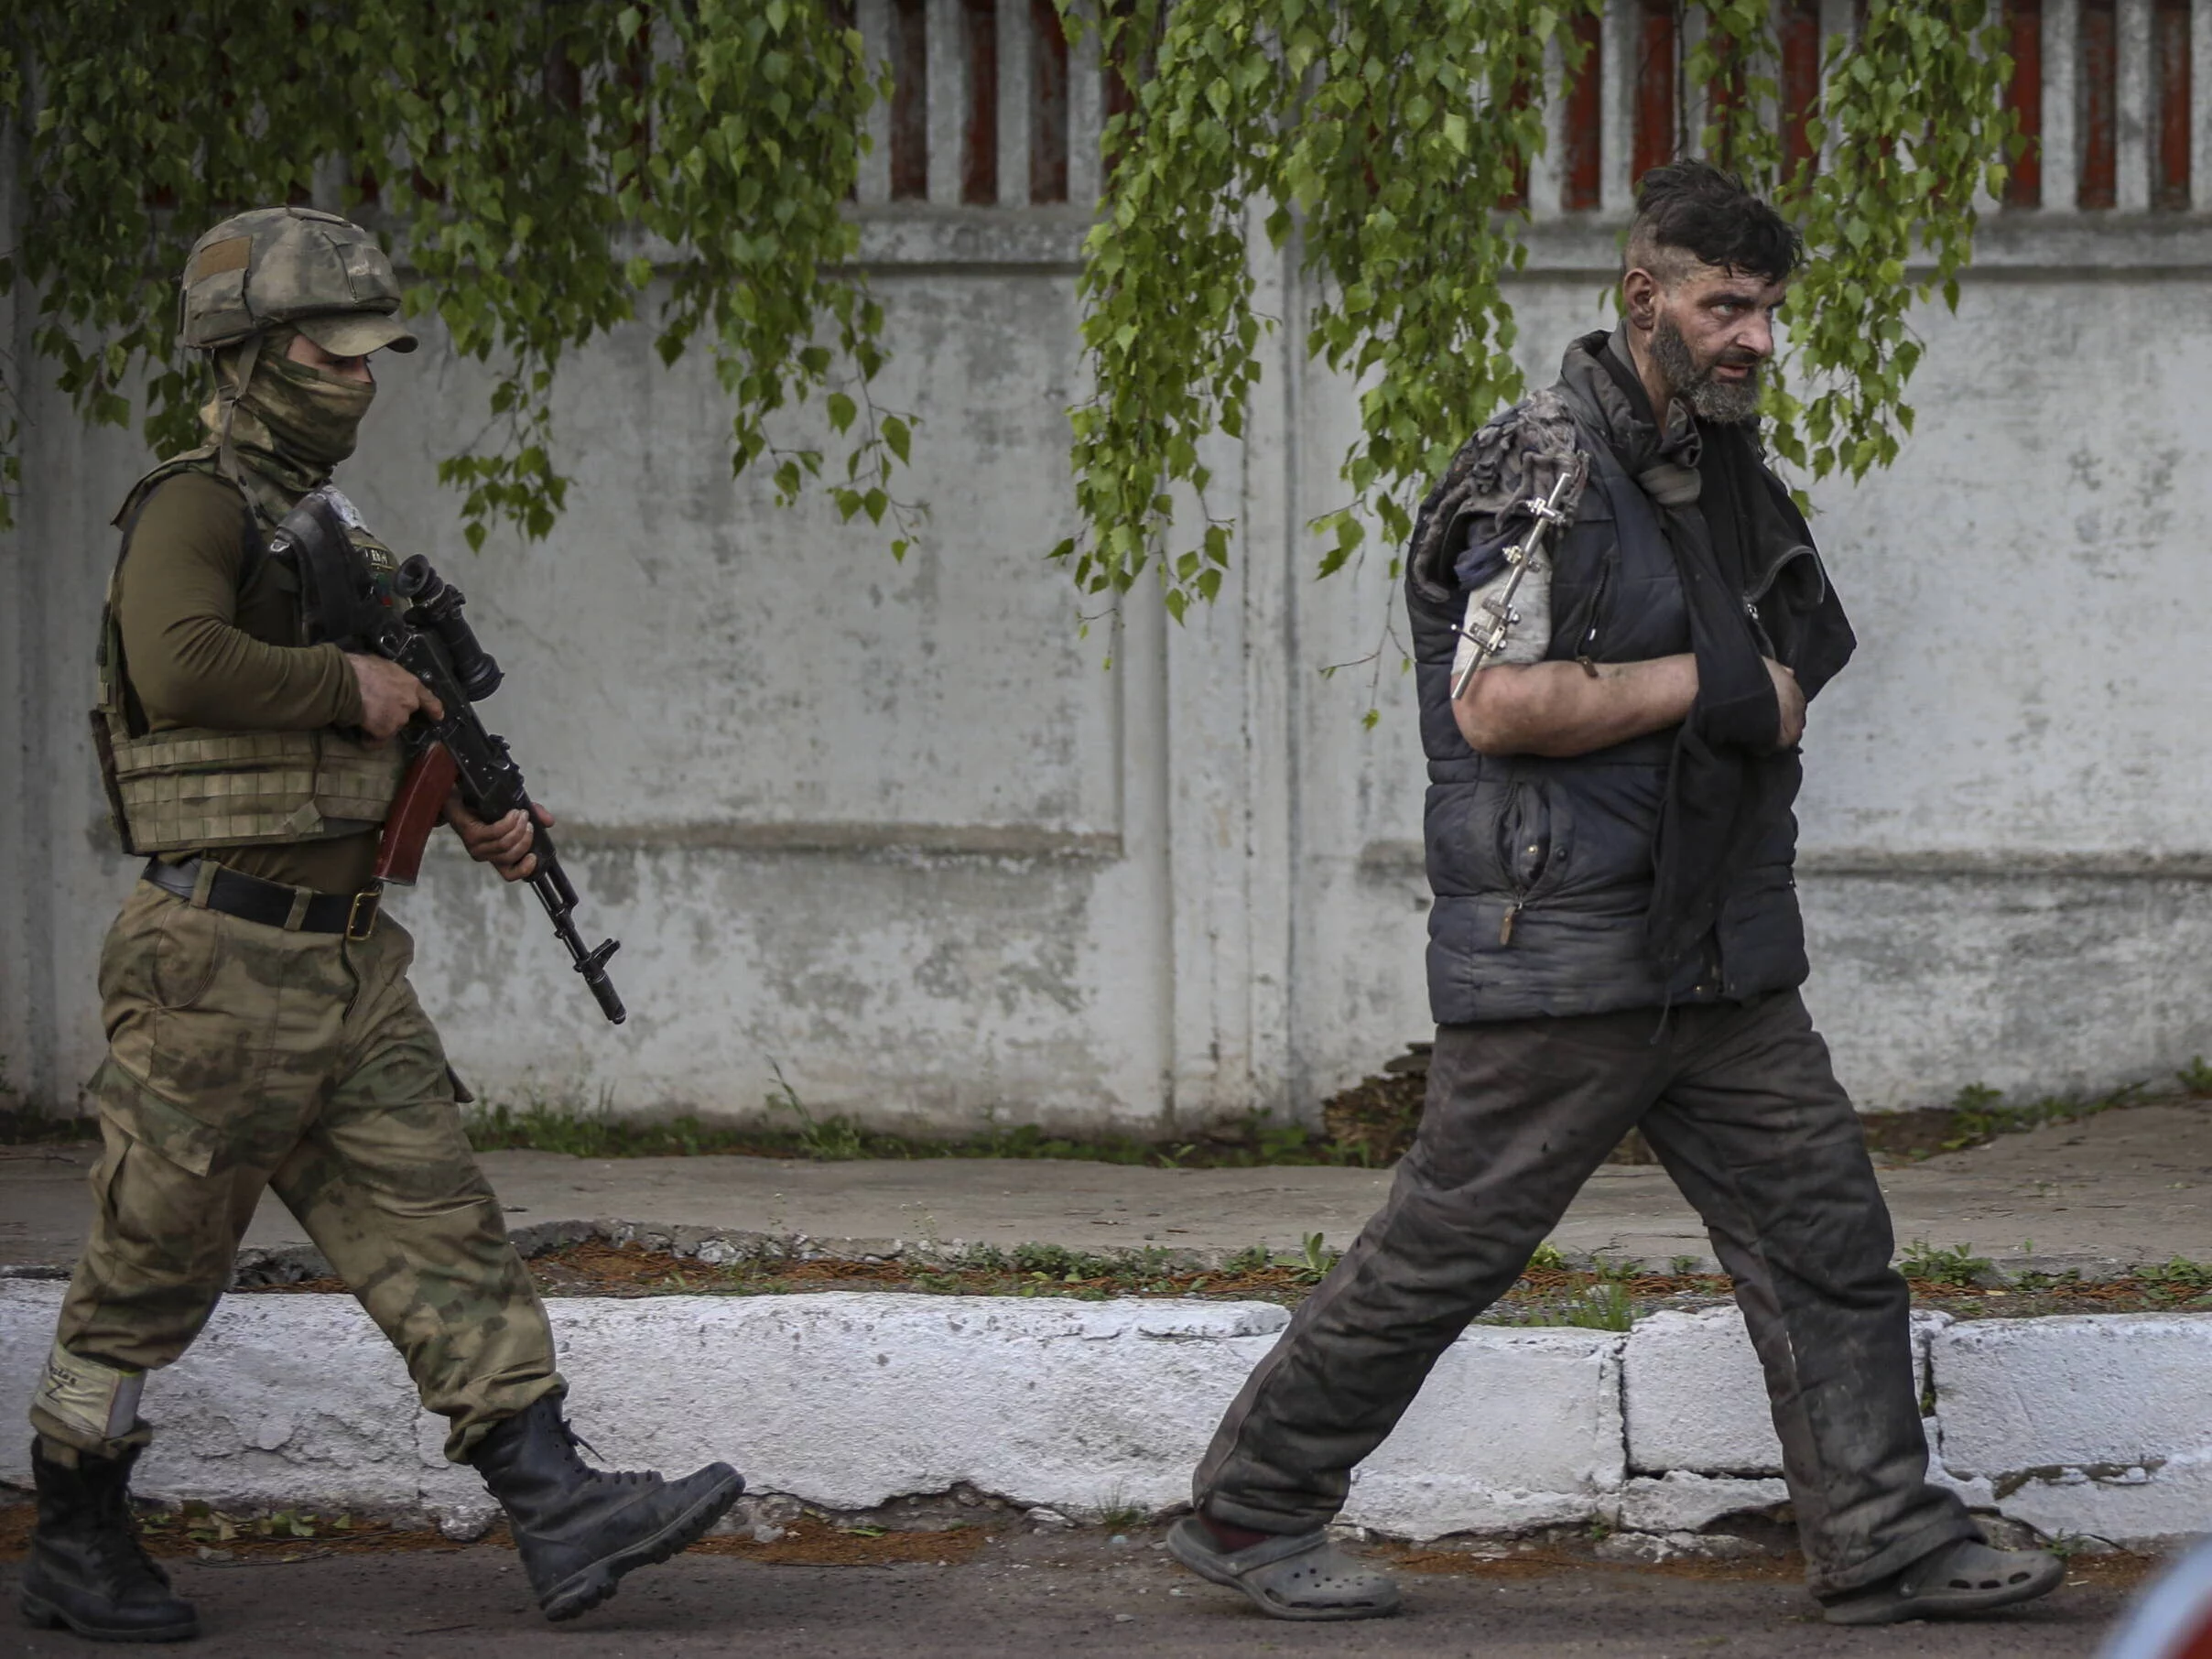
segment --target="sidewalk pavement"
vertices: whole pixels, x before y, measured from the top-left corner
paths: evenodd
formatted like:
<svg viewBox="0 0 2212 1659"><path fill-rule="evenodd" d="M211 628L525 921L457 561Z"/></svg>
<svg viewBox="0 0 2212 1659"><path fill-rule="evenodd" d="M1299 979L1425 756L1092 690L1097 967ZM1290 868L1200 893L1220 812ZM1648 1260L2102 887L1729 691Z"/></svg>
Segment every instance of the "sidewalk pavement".
<svg viewBox="0 0 2212 1659"><path fill-rule="evenodd" d="M894 1244L1054 1243L1090 1252L1146 1247L1230 1252L1257 1243L1285 1252L1316 1231L1341 1249L1384 1198L1389 1172L1323 1167L1183 1170L1047 1160L922 1159L813 1163L726 1156L589 1160L537 1152L501 1152L482 1160L517 1229L600 1220L804 1239L834 1253L881 1253ZM1970 1245L2006 1272L2080 1270L2087 1275L2178 1256L2212 1259L2212 1105L2185 1103L2118 1110L2076 1122L2054 1124L1881 1174L1900 1244ZM1607 1166L1590 1181L1553 1236L1567 1254L1603 1253L1664 1269L1677 1255L1711 1261L1702 1227L1657 1166ZM90 1202L84 1177L96 1146L0 1147L0 1267L70 1263L84 1238ZM250 1248L281 1250L305 1242L287 1212L266 1198L246 1242Z"/></svg>

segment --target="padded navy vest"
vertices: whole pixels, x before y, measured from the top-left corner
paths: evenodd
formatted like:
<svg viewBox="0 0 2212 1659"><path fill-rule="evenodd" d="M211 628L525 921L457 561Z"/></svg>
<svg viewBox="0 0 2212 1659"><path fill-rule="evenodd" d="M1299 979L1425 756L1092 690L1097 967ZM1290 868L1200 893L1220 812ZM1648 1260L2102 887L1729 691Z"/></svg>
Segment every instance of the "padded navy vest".
<svg viewBox="0 0 2212 1659"><path fill-rule="evenodd" d="M1434 1019L1444 1025L1740 999L1801 984L1808 972L1792 869L1796 825L1786 810L1730 883L1713 935L1665 982L1645 948L1644 923L1653 887L1654 841L1675 736L1675 727L1576 758L1480 756L1462 738L1451 711L1448 679L1467 591L1436 590L1408 568L1407 591L1423 737L1429 775L1424 825L1427 872L1434 895L1426 969ZM1593 465L1573 523L1553 548L1551 659L1631 663L1689 651L1689 626L1674 558L1650 500L1591 432L1577 433ZM1802 772L1792 752L1769 759L1783 800L1794 800Z"/></svg>

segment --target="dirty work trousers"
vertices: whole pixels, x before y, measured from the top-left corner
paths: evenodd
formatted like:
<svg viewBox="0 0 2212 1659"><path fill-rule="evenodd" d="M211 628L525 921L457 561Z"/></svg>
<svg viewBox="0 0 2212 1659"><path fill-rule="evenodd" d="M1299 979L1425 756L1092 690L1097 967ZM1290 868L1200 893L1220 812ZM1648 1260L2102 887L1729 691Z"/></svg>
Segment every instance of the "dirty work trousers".
<svg viewBox="0 0 2212 1659"><path fill-rule="evenodd" d="M1800 998L1794 991L1740 1003L1641 1011L1438 1028L1420 1131L1381 1210L1297 1314L1231 1405L1194 1479L1194 1502L1223 1523L1282 1534L1327 1524L1346 1501L1351 1469L1387 1437L1440 1355L1516 1278L1578 1189L1629 1130L1638 1126L1706 1224L1762 1362L1814 1592L1828 1596L1869 1584L1977 1528L1955 1494L1930 1484L1908 1333L1908 1287L1890 1265L1892 1232L1858 1121Z"/></svg>
<svg viewBox="0 0 2212 1659"><path fill-rule="evenodd" d="M100 987L110 1053L95 1082L105 1153L92 1172L94 1222L60 1315L56 1355L31 1408L32 1424L49 1442L111 1456L151 1432L75 1404L112 1373L148 1372L174 1361L200 1333L230 1280L236 1251L265 1187L272 1187L406 1361L425 1406L450 1420L447 1456L459 1459L492 1426L560 1386L546 1313L467 1143L440 1040L407 980L413 940L387 916L363 940L270 927L223 915L142 882L126 902L103 949Z"/></svg>

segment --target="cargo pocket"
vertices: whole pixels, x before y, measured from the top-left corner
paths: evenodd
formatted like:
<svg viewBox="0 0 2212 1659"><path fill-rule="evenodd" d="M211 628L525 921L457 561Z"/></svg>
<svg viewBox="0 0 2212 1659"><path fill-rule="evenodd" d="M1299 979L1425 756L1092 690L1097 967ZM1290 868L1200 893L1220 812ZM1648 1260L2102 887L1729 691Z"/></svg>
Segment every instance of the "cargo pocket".
<svg viewBox="0 0 2212 1659"><path fill-rule="evenodd" d="M134 1144L148 1148L191 1175L205 1177L237 1162L235 1138L198 1119L155 1091L148 1084L130 1073L112 1057L104 1061L90 1085L102 1112ZM115 1169L106 1169L107 1182L112 1185Z"/></svg>

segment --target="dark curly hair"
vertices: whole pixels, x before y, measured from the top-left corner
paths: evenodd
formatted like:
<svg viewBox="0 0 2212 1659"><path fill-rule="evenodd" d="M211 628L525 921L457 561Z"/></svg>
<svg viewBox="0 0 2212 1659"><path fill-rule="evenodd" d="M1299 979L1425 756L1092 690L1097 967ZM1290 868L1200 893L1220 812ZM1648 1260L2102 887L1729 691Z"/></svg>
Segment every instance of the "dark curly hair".
<svg viewBox="0 0 2212 1659"><path fill-rule="evenodd" d="M1687 273L1690 261L1758 276L1775 284L1794 275L1805 259L1802 237L1773 206L1749 190L1740 178L1702 160L1685 159L1651 169L1641 179L1624 256L1624 269L1641 267L1670 285Z"/></svg>

